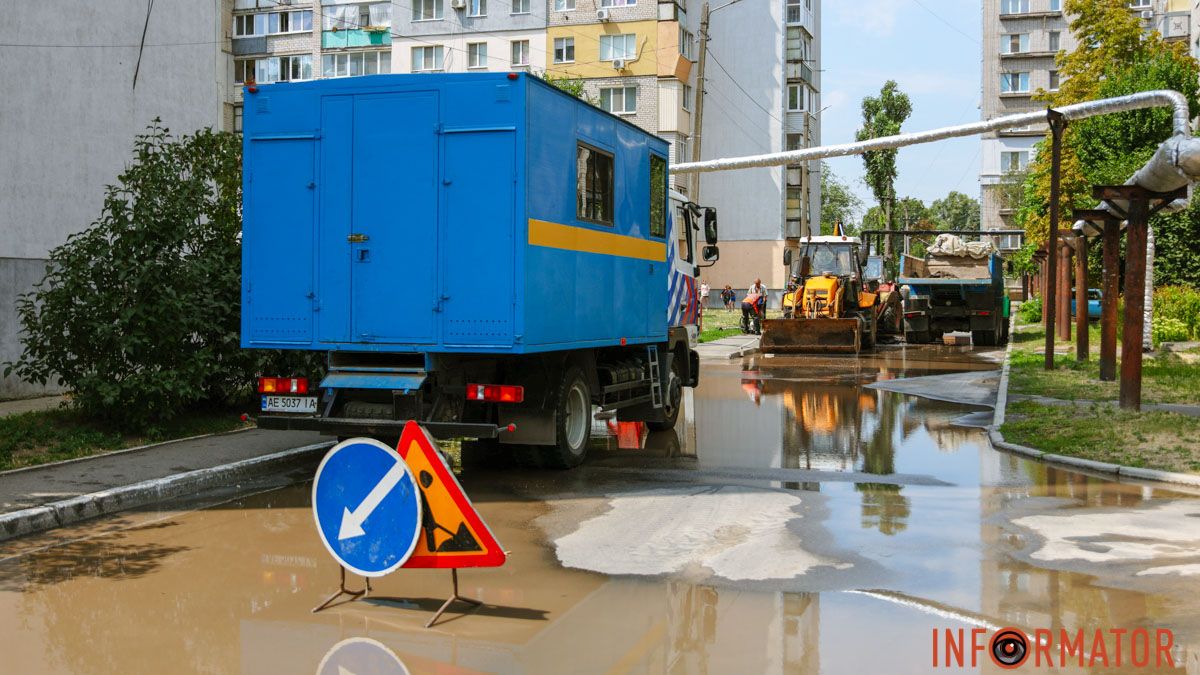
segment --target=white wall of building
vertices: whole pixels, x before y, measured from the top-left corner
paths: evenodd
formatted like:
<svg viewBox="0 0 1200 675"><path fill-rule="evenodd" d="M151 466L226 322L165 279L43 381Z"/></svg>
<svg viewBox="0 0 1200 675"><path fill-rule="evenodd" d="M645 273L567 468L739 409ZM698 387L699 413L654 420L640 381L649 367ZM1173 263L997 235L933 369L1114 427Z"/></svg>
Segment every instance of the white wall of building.
<svg viewBox="0 0 1200 675"><path fill-rule="evenodd" d="M101 2L6 2L4 22L0 22L0 43L36 46L0 47L0 79L5 85L0 101L0 363L18 356L13 305L18 294L31 290L29 284L53 248L98 217L106 184L111 184L131 157L133 139L157 116L173 133L189 132L205 126L221 127L227 119L231 63L228 56L227 24L232 3L189 0L157 0L150 15L144 47L139 48L147 9L146 0L105 0ZM0 380L0 398L34 394L42 390L8 378ZM82 45L71 49L52 46L65 43Z"/></svg>
<svg viewBox="0 0 1200 675"><path fill-rule="evenodd" d="M435 35L423 36L419 40L408 38L394 38L392 45L392 73L412 73L412 48L417 47L442 46L443 50L443 71L448 72L461 72L490 71L505 72L514 70L511 60L512 41L529 41L529 66L518 70L544 71L546 63L546 30L516 30L499 33L479 34ZM487 45L486 66L481 68L469 67L469 43L483 43Z"/></svg>

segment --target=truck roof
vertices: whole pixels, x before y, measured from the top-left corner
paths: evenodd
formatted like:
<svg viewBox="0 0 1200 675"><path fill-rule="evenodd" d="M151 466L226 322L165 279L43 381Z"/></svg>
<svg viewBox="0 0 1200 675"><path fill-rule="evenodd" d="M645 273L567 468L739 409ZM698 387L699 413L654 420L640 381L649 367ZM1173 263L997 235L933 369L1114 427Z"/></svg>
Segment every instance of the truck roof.
<svg viewBox="0 0 1200 675"><path fill-rule="evenodd" d="M851 236L824 235L812 236L802 239L804 243L836 243L861 244L860 238Z"/></svg>

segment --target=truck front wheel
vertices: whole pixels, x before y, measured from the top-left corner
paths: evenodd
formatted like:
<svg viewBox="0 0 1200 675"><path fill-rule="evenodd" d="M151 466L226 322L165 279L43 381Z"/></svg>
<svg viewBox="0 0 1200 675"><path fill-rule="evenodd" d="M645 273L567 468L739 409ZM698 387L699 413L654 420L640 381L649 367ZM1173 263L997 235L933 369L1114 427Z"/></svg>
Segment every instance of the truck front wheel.
<svg viewBox="0 0 1200 675"><path fill-rule="evenodd" d="M556 441L554 445L537 447L542 457L543 465L549 468L567 469L577 466L582 463L586 455L592 420L592 410L590 389L581 370L575 366L570 366L565 371L557 389L555 417L556 433Z"/></svg>
<svg viewBox="0 0 1200 675"><path fill-rule="evenodd" d="M650 429L657 431L673 429L677 422L682 403L682 389L683 385L681 356L677 353L672 355L668 379L663 384L663 398L662 421L652 421L647 423Z"/></svg>

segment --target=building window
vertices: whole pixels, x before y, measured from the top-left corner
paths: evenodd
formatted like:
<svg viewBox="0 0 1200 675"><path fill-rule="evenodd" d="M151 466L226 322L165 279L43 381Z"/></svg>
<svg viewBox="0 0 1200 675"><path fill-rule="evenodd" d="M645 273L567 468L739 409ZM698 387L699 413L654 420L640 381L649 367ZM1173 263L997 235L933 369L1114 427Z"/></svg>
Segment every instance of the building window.
<svg viewBox="0 0 1200 675"><path fill-rule="evenodd" d="M1027 93L1029 90L1029 72L1018 72L1016 73L1005 73L1001 74L1001 93Z"/></svg>
<svg viewBox="0 0 1200 675"><path fill-rule="evenodd" d="M667 161L658 155L650 154L650 236L661 238L666 237L667 180Z"/></svg>
<svg viewBox="0 0 1200 675"><path fill-rule="evenodd" d="M1056 91L1060 88L1059 71L1057 70L1050 70L1049 73L1049 87L1048 87L1050 91Z"/></svg>
<svg viewBox="0 0 1200 675"><path fill-rule="evenodd" d="M279 57L280 65L280 81L300 81L312 79L313 73L312 54L302 55Z"/></svg>
<svg viewBox="0 0 1200 675"><path fill-rule="evenodd" d="M529 40L511 41L511 65L516 67L529 65L530 45Z"/></svg>
<svg viewBox="0 0 1200 675"><path fill-rule="evenodd" d="M511 13L514 14L526 14L530 13L530 0L512 0Z"/></svg>
<svg viewBox="0 0 1200 675"><path fill-rule="evenodd" d="M468 43L468 68L478 69L487 67L487 43L478 42L480 43Z"/></svg>
<svg viewBox="0 0 1200 675"><path fill-rule="evenodd" d="M681 105L684 111L692 111L692 105L691 105L693 93L693 88L685 82L682 86L682 100Z"/></svg>
<svg viewBox="0 0 1200 675"><path fill-rule="evenodd" d="M1001 53L1006 54L1011 54L1024 53L1029 51L1029 33L1021 33L1019 34L1010 34L1002 36L1001 43Z"/></svg>
<svg viewBox="0 0 1200 675"><path fill-rule="evenodd" d="M554 0L554 11L573 11L576 7L575 0Z"/></svg>
<svg viewBox="0 0 1200 675"><path fill-rule="evenodd" d="M636 113L637 89L634 85L624 87L608 87L600 89L600 107L607 111L617 114L631 114Z"/></svg>
<svg viewBox="0 0 1200 675"><path fill-rule="evenodd" d="M691 161L692 158L689 149L688 138L683 136L679 136L673 145L674 153L674 163L681 163Z"/></svg>
<svg viewBox="0 0 1200 675"><path fill-rule="evenodd" d="M374 2L376 3L340 4L324 7L322 13L323 19L322 23L323 29L327 31L340 30L354 30L369 27L391 27L391 21L392 3L388 2ZM416 20L417 3L414 3L414 20Z"/></svg>
<svg viewBox="0 0 1200 675"><path fill-rule="evenodd" d="M689 60L693 60L693 53L694 35L681 26L679 29L679 48L680 54Z"/></svg>
<svg viewBox="0 0 1200 675"><path fill-rule="evenodd" d="M234 37L244 37L285 33L305 32L312 30L312 11L308 10L238 15L234 16Z"/></svg>
<svg viewBox="0 0 1200 675"><path fill-rule="evenodd" d="M391 52L386 50L376 51L325 53L322 58L322 76L328 78L378 74L386 74L391 72Z"/></svg>
<svg viewBox="0 0 1200 675"><path fill-rule="evenodd" d="M1001 151L1001 173L1017 173L1025 171L1028 165L1029 155L1029 151Z"/></svg>
<svg viewBox="0 0 1200 675"><path fill-rule="evenodd" d="M790 220L799 220L802 216L803 194L802 188L796 187L786 187L786 217Z"/></svg>
<svg viewBox="0 0 1200 675"><path fill-rule="evenodd" d="M612 211L613 197L613 159L612 155L580 143L577 148L577 217L582 220L609 225L613 223Z"/></svg>
<svg viewBox="0 0 1200 675"><path fill-rule="evenodd" d="M443 0L412 0L412 20L416 21L437 20L443 18Z"/></svg>
<svg viewBox="0 0 1200 675"><path fill-rule="evenodd" d="M636 34L622 34L618 35L601 35L600 40L600 61L611 61L619 59L628 61L634 59L636 55Z"/></svg>
<svg viewBox="0 0 1200 675"><path fill-rule="evenodd" d="M1020 14L1029 12L1029 0L1001 0L1000 11L1001 14Z"/></svg>
<svg viewBox="0 0 1200 675"><path fill-rule="evenodd" d="M566 37L564 38L554 38L554 63L567 63L574 62L575 56L574 37Z"/></svg>
<svg viewBox="0 0 1200 675"><path fill-rule="evenodd" d="M234 83L241 84L255 79L255 59L234 59Z"/></svg>
<svg viewBox="0 0 1200 675"><path fill-rule="evenodd" d="M786 95L787 111L792 112L798 112L805 110L806 97L805 86L798 84L788 84Z"/></svg>
<svg viewBox="0 0 1200 675"><path fill-rule="evenodd" d="M1060 50L1060 31L1051 31L1048 35L1048 51L1055 52Z"/></svg>
<svg viewBox="0 0 1200 675"><path fill-rule="evenodd" d="M233 108L233 133L242 133L243 129L244 109L242 105L235 105Z"/></svg>
<svg viewBox="0 0 1200 675"><path fill-rule="evenodd" d="M443 69L443 61L444 55L442 46L412 47L412 72L437 71Z"/></svg>
<svg viewBox="0 0 1200 675"><path fill-rule="evenodd" d="M615 7L636 6L636 0L601 0L600 6L606 8L611 7Z"/></svg>
<svg viewBox="0 0 1200 675"><path fill-rule="evenodd" d="M1061 0L1050 0L1049 7L1050 11L1061 11L1062 7L1061 4Z"/></svg>
<svg viewBox="0 0 1200 675"><path fill-rule="evenodd" d="M802 20L801 0L786 0L786 22L790 24L793 23L800 23Z"/></svg>
<svg viewBox="0 0 1200 675"><path fill-rule="evenodd" d="M803 149L804 145L803 140L803 134L797 133L788 133L786 137L786 150L791 151Z"/></svg>
<svg viewBox="0 0 1200 675"><path fill-rule="evenodd" d="M792 26L787 28L786 37L786 60L790 62L797 62L807 60L809 52L811 38L799 27Z"/></svg>
<svg viewBox="0 0 1200 675"><path fill-rule="evenodd" d="M479 17L486 16L487 12L487 0L469 0L468 7L468 16L475 17Z"/></svg>

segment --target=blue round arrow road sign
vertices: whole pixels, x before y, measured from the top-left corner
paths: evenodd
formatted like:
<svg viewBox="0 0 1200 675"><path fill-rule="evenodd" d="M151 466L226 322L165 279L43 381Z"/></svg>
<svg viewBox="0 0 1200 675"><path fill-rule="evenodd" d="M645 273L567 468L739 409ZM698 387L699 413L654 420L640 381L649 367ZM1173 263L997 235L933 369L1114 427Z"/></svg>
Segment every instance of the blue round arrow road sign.
<svg viewBox="0 0 1200 675"><path fill-rule="evenodd" d="M319 465L313 484L312 501L315 521L322 540L333 557L348 570L365 577L383 576L398 568L409 558L416 546L421 523L421 503L411 471L395 450L374 439L355 438L341 442L330 450Z"/></svg>

